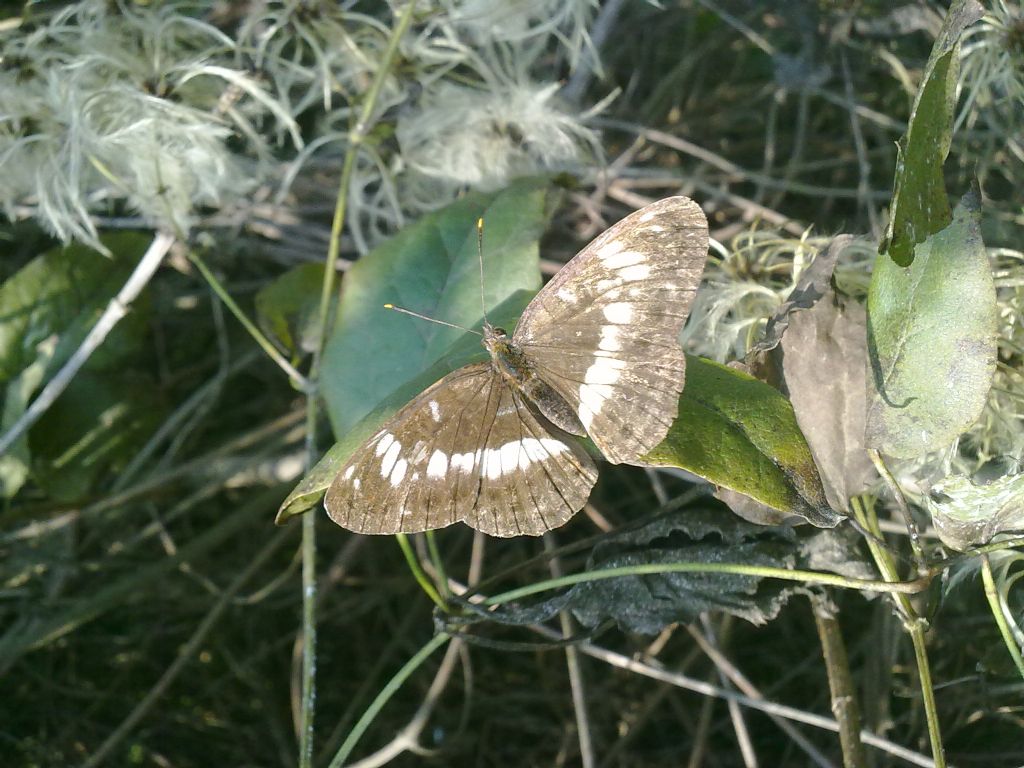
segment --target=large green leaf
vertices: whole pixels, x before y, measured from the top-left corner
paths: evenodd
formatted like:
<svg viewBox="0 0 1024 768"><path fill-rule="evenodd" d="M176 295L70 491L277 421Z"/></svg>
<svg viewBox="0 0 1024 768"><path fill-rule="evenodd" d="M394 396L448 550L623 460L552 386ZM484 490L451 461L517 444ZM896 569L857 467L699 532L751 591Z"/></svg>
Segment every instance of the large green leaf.
<svg viewBox="0 0 1024 768"><path fill-rule="evenodd" d="M990 388L996 360L997 314L995 287L979 229L980 212L977 197L969 192L957 207L951 225L917 246L914 263L905 269L883 256L877 260L868 297L868 336L873 386L869 394L867 421L867 443L885 453L899 458L912 458L947 445L978 419Z"/></svg>
<svg viewBox="0 0 1024 768"><path fill-rule="evenodd" d="M745 495L786 515L800 517L822 528L837 525L842 516L830 508L808 445L797 424L792 406L776 389L742 372L706 359L688 355L685 386L679 402L678 416L664 441L643 458L650 465L682 468L715 484Z"/></svg>
<svg viewBox="0 0 1024 768"><path fill-rule="evenodd" d="M149 240L135 232L103 237L103 243L114 255L109 257L80 244L53 249L32 260L0 286L0 384L5 384L36 360L38 345L55 336L61 339L48 364L51 369L59 367L81 342L109 300L121 286L142 253ZM115 330L90 361L91 365L102 365L116 355L121 336L133 329L130 321L122 331Z"/></svg>
<svg viewBox="0 0 1024 768"><path fill-rule="evenodd" d="M907 132L900 140L889 226L879 251L901 266L907 266L915 259L914 247L946 227L951 218L943 174L943 164L949 152L956 102L956 90L959 71L960 38L965 28L982 17L984 10L977 0L954 0L934 45L911 111Z"/></svg>
<svg viewBox="0 0 1024 768"><path fill-rule="evenodd" d="M481 304L476 225L479 218L485 221L484 253L485 305L496 306L520 290L536 291L540 285L538 240L550 216L550 183L544 179L523 180L498 193L470 195L436 213L425 216L357 262L345 275L336 323L326 346L320 385L336 435L343 436L392 392L437 361L463 332L384 309L386 303L396 304L433 318L472 328L481 325Z"/></svg>
<svg viewBox="0 0 1024 768"><path fill-rule="evenodd" d="M81 245L54 249L33 259L0 286L0 385L5 385L0 431L6 431L21 417L32 398L80 345L110 300L121 287L146 246L147 238L134 232L103 237L104 244L114 256L109 257ZM108 336L104 343L89 359L85 370L118 369L125 355L136 349L146 327L145 302L140 300ZM22 438L0 460L0 495L9 499L21 488L27 478L32 461L28 438ZM96 418L94 407L84 402L83 407L90 418ZM72 439L66 430L57 430L61 437ZM37 436L42 428L38 423L32 433Z"/></svg>

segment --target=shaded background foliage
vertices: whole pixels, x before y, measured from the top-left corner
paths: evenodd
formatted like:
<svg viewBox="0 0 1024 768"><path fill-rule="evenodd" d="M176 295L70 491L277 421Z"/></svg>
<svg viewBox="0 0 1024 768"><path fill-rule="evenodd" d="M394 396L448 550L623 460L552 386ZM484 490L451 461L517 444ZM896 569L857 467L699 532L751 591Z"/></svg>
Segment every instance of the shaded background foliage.
<svg viewBox="0 0 1024 768"><path fill-rule="evenodd" d="M570 170L579 177L544 238L543 258L558 263L629 208L679 190L699 200L727 253L712 260L687 334L691 350L718 359L740 357L824 234L868 232L870 241L845 253L835 279L850 295L864 297L875 244L883 233L899 138L944 9L940 4L684 1L676 3L525 3L517 18L490 2L426 2L384 93L372 142L357 166L342 253L347 265L412 220L470 188L498 189L517 173ZM294 765L301 602L297 526L274 528L273 512L295 482L303 464L303 397L231 318L183 254L175 252L95 359L30 435L21 466L2 464L6 500L0 533L0 755L4 764L54 766L85 763L159 684L205 619L216 621L150 710L113 747L109 765ZM50 376L89 320L121 284L99 274L131 262L148 242L110 244L109 233L160 224L186 230L246 311L258 312L260 292L291 268L323 261L344 139L393 20L383 4L59 4L26 6L21 27L4 28L0 80L0 199L5 207L0 275L8 292L23 268L69 236L108 248L116 259L55 251L46 257L97 270L96 281L70 280L60 307L30 291L0 299L4 312L25 313L25 299L37 302L26 357L3 373L9 412L14 385ZM986 196L982 226L1001 292L1002 367L983 419L952 460L967 469L1024 447L1020 417L1020 209L1021 8L1001 1L965 39L959 128L945 169L949 190L965 190L976 172ZM353 538L319 516L320 612L316 761L325 765L374 694L430 637L433 615L392 540ZM432 753L401 755L398 765L542 765L580 762L564 654L554 650L517 652L475 645L465 649L420 741ZM947 749L957 765L1014 766L1022 761L1020 691L970 572L927 595L932 661ZM724 703L584 657L591 729L602 765L743 764ZM928 752L911 652L888 602L834 594L868 728L922 753ZM830 701L811 612L797 599L765 628L718 616L698 625L768 699L827 715ZM555 536L564 545L641 518L691 489L676 477L605 465L590 509ZM719 684L714 666L685 627L651 638L611 629L595 643L658 668ZM487 542L484 575L513 570L493 590L546 578L539 540ZM424 668L380 715L365 738L366 752L392 739L426 697L432 675ZM808 755L762 714L746 720L758 757L764 765L807 765ZM451 575L464 580L473 544L471 532L458 525L438 536ZM839 753L832 733L803 727L804 736L835 761ZM292 317L290 359L304 365L303 322ZM490 628L491 640L541 642L523 629ZM909 477L941 463L930 457L903 467ZM720 503L699 495L688 503L729 515ZM565 570L583 568L586 550L564 557ZM146 160L158 154L174 172L162 177ZM877 765L903 763L878 751ZM109 112L87 112L101 98Z"/></svg>

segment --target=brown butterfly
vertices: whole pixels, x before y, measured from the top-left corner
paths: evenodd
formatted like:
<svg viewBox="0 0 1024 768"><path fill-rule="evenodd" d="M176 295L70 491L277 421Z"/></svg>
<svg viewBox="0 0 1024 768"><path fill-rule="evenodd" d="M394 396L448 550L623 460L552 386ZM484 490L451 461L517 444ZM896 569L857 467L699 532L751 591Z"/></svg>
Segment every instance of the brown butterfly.
<svg viewBox="0 0 1024 768"><path fill-rule="evenodd" d="M707 220L698 205L686 197L671 197L646 206L608 229L568 262L528 305L512 334L484 322L483 341L492 359L456 370L431 386L402 408L342 466L327 492L325 505L332 520L359 533L389 534L437 529L459 521L495 536L538 535L564 524L584 505L597 478L596 465L575 436L589 436L610 463L633 463L661 442L675 419L685 373L685 358L678 340L702 274L708 246Z"/></svg>

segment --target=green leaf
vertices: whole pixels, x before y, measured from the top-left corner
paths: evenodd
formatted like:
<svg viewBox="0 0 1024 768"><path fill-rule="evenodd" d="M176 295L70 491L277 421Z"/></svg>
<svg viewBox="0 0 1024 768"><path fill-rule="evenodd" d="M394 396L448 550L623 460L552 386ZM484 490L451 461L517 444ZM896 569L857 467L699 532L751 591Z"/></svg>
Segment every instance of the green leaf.
<svg viewBox="0 0 1024 768"><path fill-rule="evenodd" d="M979 228L980 213L977 197L969 192L957 207L952 224L917 246L913 264L905 270L883 256L877 258L868 296L868 336L873 385L869 394L866 434L868 445L897 458L912 458L945 446L972 425L981 414L990 388L996 360L997 311L995 287Z"/></svg>
<svg viewBox="0 0 1024 768"><path fill-rule="evenodd" d="M1024 474L1009 474L986 484L977 484L966 476L950 476L935 484L925 497L925 504L934 522L936 531L944 544L953 549L963 551L975 546L987 544L1003 533L1024 531Z"/></svg>
<svg viewBox="0 0 1024 768"><path fill-rule="evenodd" d="M908 267L915 257L915 246L946 227L951 217L943 175L943 165L949 151L956 104L956 89L959 72L960 38L965 28L982 17L984 10L977 0L954 0L934 45L912 108L906 134L900 139L889 227L880 247L880 253L886 254L899 265Z"/></svg>
<svg viewBox="0 0 1024 768"><path fill-rule="evenodd" d="M33 460L33 477L50 496L58 501L71 502L86 497L97 481L124 466L136 454L161 421L165 411L155 380L145 373L127 367L120 370L99 372L88 369L80 371L65 390L28 434Z"/></svg>
<svg viewBox="0 0 1024 768"><path fill-rule="evenodd" d="M326 492L338 470L354 448L343 440L334 444L288 495L279 507L275 520L275 525L282 525L291 519L308 511L317 505Z"/></svg>
<svg viewBox="0 0 1024 768"><path fill-rule="evenodd" d="M112 259L84 246L53 249L32 260L0 286L0 385L5 385L0 430L6 431L23 415L32 398L80 345L110 300L124 283L148 242L146 238L136 233L123 233L102 238L113 255ZM86 370L118 369L125 356L135 350L146 329L146 303L139 300L86 363ZM12 498L28 478L32 460L28 437L19 440L0 460L0 496ZM38 423L30 434L40 434Z"/></svg>
<svg viewBox="0 0 1024 768"><path fill-rule="evenodd" d="M0 385L8 382L36 360L38 345L53 336L61 336L59 347L49 364L51 369L59 367L80 343L110 299L120 288L145 248L148 239L136 233L124 233L103 238L103 242L114 255L113 259L81 245L54 249L34 259L0 286ZM99 366L110 361L109 350L101 348L90 362ZM114 350L118 349L118 338L113 333L104 346Z"/></svg>
<svg viewBox="0 0 1024 768"><path fill-rule="evenodd" d="M315 263L305 263L288 270L258 292L255 297L255 308L258 322L266 334L293 355L312 352L316 345L315 333L321 289L324 274L322 265Z"/></svg>
<svg viewBox="0 0 1024 768"><path fill-rule="evenodd" d="M682 468L715 484L745 495L786 515L798 516L819 527L833 527L842 517L828 506L818 473L806 441L798 426L790 403L774 388L742 372L706 359L688 355L685 386L679 402L679 413L666 439L643 458L652 465Z"/></svg>
<svg viewBox="0 0 1024 768"><path fill-rule="evenodd" d="M544 179L521 180L499 193L470 195L436 213L425 216L357 262L345 275L336 323L325 348L321 385L336 436L342 436L396 389L434 363L463 332L384 309L389 302L437 319L471 328L481 325L481 305L476 223L479 217L485 221L484 248L485 303L488 307L500 304L519 290L536 291L540 285L538 240L548 221L550 210L550 184Z"/></svg>

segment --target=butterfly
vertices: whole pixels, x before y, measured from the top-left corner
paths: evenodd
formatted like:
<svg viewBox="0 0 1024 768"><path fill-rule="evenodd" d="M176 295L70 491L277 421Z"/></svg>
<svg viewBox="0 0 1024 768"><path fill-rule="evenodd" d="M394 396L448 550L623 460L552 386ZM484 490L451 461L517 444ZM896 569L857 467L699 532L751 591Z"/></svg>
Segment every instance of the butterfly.
<svg viewBox="0 0 1024 768"><path fill-rule="evenodd" d="M331 520L352 531L371 534L411 533L440 528L460 521L493 536L539 535L564 524L583 507L597 478L596 464L577 437L588 436L610 463L634 463L663 440L676 417L685 374L685 358L678 339L700 280L708 250L708 226L699 205L680 195L658 201L631 214L604 232L571 259L529 303L511 334L484 321L482 337L491 359L452 371L405 405L349 457L327 490L325 505Z"/></svg>

